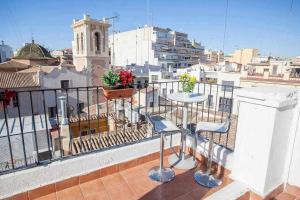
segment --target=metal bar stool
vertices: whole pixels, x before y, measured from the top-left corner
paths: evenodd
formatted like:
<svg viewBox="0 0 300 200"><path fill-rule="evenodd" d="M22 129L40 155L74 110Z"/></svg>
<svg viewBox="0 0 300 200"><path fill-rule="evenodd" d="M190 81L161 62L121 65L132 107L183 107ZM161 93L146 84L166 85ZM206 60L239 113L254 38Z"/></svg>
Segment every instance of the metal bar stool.
<svg viewBox="0 0 300 200"><path fill-rule="evenodd" d="M160 116L152 116L151 117L149 113L146 113L146 116L150 123L152 124L153 130L155 133L160 134L160 165L152 168L149 172L148 174L149 178L155 181L161 182L163 183L168 182L174 179L175 175L174 171L170 168L167 168L163 166L163 161L164 141L164 137L168 134L176 133L181 132L181 129L180 129L171 121L164 118Z"/></svg>
<svg viewBox="0 0 300 200"><path fill-rule="evenodd" d="M198 133L203 132L208 132L210 133L209 146L208 153L208 157L207 170L204 172L200 170L196 171L194 174L194 178L197 183L203 186L210 188L214 188L222 184L222 181L214 177L211 173L211 169L213 157L213 142L214 144L213 138L213 134L216 133L224 134L228 133L228 132L230 128L230 115L228 115L223 123L203 122L201 122L197 123L195 134L195 142L194 157L196 154L197 143L198 137Z"/></svg>

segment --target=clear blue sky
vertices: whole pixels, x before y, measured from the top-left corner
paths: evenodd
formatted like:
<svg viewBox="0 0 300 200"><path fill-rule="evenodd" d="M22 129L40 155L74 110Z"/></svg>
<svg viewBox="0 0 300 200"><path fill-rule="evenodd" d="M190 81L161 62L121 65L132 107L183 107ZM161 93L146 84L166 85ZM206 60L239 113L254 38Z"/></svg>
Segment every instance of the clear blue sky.
<svg viewBox="0 0 300 200"><path fill-rule="evenodd" d="M125 31L147 24L147 0L30 0L2 0L0 8L0 17L1 21L0 30L0 40L3 40L15 49L21 47L23 43L31 41L31 33L33 34L35 41L50 49L58 49L67 47L71 47L72 34L71 25L73 18L82 18L82 14L86 13L90 14L92 18L102 18L106 16L111 16L118 12L120 18L116 25L116 30ZM229 0L229 4L226 36L225 43L225 54L229 53L238 48L258 48L263 55L291 56L300 55L300 0ZM226 0L149 0L150 4L150 10L153 14L153 24L157 26L166 27L188 33L190 39L194 38L199 41L207 48L218 50L223 48L223 38L225 18Z"/></svg>

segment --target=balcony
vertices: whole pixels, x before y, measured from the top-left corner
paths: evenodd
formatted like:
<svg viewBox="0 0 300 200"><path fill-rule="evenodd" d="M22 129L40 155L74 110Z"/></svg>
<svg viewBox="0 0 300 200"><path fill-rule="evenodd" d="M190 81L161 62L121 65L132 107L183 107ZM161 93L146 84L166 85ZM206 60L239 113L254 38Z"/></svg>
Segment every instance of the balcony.
<svg viewBox="0 0 300 200"><path fill-rule="evenodd" d="M240 128L248 125L253 120L259 120L245 115L244 108L239 110L238 97L236 93L239 89L232 86L203 83L197 83L193 92L209 97L209 101L202 103L194 103L189 106L189 119L188 128L194 133L196 123L201 121L216 122L223 122L227 112L231 115L231 125L228 134L216 134L212 137L214 142L213 169L214 174L224 180L223 184L215 189L205 188L195 183L193 176L194 170L181 170L174 168L176 176L174 180L167 184L161 184L151 181L148 177L148 170L159 163L159 136L153 132L145 117L146 112L160 115L171 120L180 128L183 124L183 104L166 99L168 94L182 91L181 83L177 81L169 82L155 82L136 87L137 92L132 98L112 100L107 100L103 97L101 87L82 87L62 89L16 90L15 101L0 110L0 139L1 149L0 182L3 181L0 188L0 198L15 197L34 199L38 197L42 199L165 199L202 199L218 195L239 182L235 170L236 162L233 158L241 154L241 148L246 145L241 143L241 138L236 145L237 127L242 124ZM196 157L199 163L198 167L205 169L207 153L207 145L208 133L202 132L198 144ZM164 162L168 166L168 156L174 151L179 152L180 134L174 134L166 137L166 146ZM248 188L239 186L244 192L239 196L255 195ZM187 141L187 152L193 154L191 141ZM247 129L239 133L247 137ZM238 153L234 152L238 144ZM13 187L15 182L19 187ZM241 112L242 116L237 115ZM262 140L266 138L261 136Z"/></svg>

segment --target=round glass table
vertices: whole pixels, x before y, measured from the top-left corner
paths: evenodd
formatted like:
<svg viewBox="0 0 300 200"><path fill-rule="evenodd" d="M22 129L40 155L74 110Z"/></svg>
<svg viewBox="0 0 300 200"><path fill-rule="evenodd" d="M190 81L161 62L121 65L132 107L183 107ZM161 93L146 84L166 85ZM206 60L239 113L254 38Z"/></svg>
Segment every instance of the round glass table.
<svg viewBox="0 0 300 200"><path fill-rule="evenodd" d="M168 95L167 94L167 99L170 100L180 102L184 103L183 104L183 128L187 130L187 124L189 120L188 117L188 108L189 104L196 103L204 102L207 98L202 94L194 93L191 94L187 93L172 93ZM170 165L180 169L191 169L195 167L196 167L197 163L193 156L191 156L185 153L186 145L186 134L184 134L181 138L181 148L179 159L176 154L172 154L168 159Z"/></svg>

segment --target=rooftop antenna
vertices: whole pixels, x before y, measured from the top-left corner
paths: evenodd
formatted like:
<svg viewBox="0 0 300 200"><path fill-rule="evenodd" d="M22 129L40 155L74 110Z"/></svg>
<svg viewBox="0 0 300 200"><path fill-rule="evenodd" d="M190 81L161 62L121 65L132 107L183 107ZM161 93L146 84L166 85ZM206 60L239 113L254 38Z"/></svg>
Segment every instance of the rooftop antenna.
<svg viewBox="0 0 300 200"><path fill-rule="evenodd" d="M111 20L112 22L112 39L113 37L112 41L113 39L112 44L112 65L115 66L115 51L114 47L115 43L114 41L115 27L115 22L119 20L119 15L118 13L114 13L114 16L110 17L104 18L104 20Z"/></svg>
<svg viewBox="0 0 300 200"><path fill-rule="evenodd" d="M31 33L31 39L33 45L34 43L34 37L32 31Z"/></svg>
<svg viewBox="0 0 300 200"><path fill-rule="evenodd" d="M225 47L225 42L227 27L227 22L228 12L228 8L229 0L226 0L226 5L225 20L224 28L223 41L223 52L226 52L224 51Z"/></svg>

